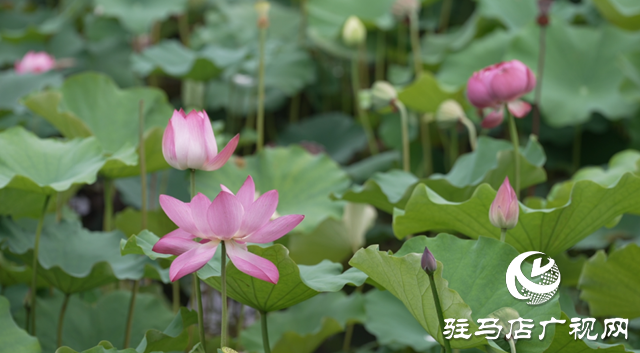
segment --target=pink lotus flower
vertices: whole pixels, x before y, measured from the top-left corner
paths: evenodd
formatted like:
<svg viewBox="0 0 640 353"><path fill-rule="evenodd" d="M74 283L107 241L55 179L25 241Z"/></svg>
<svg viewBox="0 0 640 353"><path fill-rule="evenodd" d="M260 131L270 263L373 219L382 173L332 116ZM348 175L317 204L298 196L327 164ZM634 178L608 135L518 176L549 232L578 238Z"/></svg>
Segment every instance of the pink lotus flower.
<svg viewBox="0 0 640 353"><path fill-rule="evenodd" d="M182 109L179 111L174 111L173 115L168 124L163 136L162 146L165 159L172 167L182 170L189 169L197 169L211 171L221 168L228 160L236 149L239 139L239 135L237 135L225 146L223 150L219 153L210 120L207 114L204 110L200 112L193 110L187 115Z"/></svg>
<svg viewBox="0 0 640 353"><path fill-rule="evenodd" d="M509 183L508 177L506 177L499 189L495 198L490 207L489 216L491 223L496 227L502 229L512 229L517 225L519 213L519 205L516 193Z"/></svg>
<svg viewBox="0 0 640 353"><path fill-rule="evenodd" d="M270 220L276 211L278 200L278 192L274 189L254 200L256 187L250 175L235 196L225 187L212 202L204 195L200 193L194 197L191 203L185 203L166 195L160 195L160 204L167 215L179 228L160 239L153 247L153 251L160 253L178 255L170 267L170 280L174 281L203 267L214 255L221 241L224 241L228 255L234 265L241 271L249 275L274 284L278 282L279 274L277 267L271 262L247 251L247 243L267 243L277 240L293 229L304 219L304 215L289 215Z"/></svg>
<svg viewBox="0 0 640 353"><path fill-rule="evenodd" d="M29 51L22 59L18 61L14 64L15 70L18 74L33 73L41 73L46 72L54 68L56 64L55 60L52 56L45 52L37 52Z"/></svg>
<svg viewBox="0 0 640 353"><path fill-rule="evenodd" d="M490 108L494 109L482 121L483 128L492 128L498 126L503 120L503 106L506 104L510 112L517 118L523 118L531 109L531 104L518 99L523 95L531 91L536 86L536 79L532 71L524 64L516 59L508 62L502 62L485 68L474 73L467 83L467 97L472 104L479 109Z"/></svg>

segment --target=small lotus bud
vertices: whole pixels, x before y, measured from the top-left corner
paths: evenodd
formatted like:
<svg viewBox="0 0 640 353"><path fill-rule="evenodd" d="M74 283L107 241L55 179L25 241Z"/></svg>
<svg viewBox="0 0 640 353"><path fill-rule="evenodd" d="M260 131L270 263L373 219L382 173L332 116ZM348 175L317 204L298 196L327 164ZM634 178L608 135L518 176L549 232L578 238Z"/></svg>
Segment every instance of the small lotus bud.
<svg viewBox="0 0 640 353"><path fill-rule="evenodd" d="M434 274L437 269L437 263L435 258L432 253L431 253L427 247L425 247L421 260L421 266L423 270L429 274Z"/></svg>
<svg viewBox="0 0 640 353"><path fill-rule="evenodd" d="M364 43L366 39L366 29L363 23L358 17L354 16L350 16L346 21L343 28L342 35L344 43L350 46L357 46Z"/></svg>
<svg viewBox="0 0 640 353"><path fill-rule="evenodd" d="M508 177L506 177L499 189L495 198L490 207L489 215L490 221L495 227L502 229L512 229L517 225L519 213L519 205L516 193L510 185Z"/></svg>
<svg viewBox="0 0 640 353"><path fill-rule="evenodd" d="M458 121L463 117L467 117L461 105L456 101L452 99L448 99L441 104L438 109L436 116L438 123L454 123Z"/></svg>
<svg viewBox="0 0 640 353"><path fill-rule="evenodd" d="M269 1L261 0L255 3L255 10L257 11L258 15L258 19L257 23L259 28L264 28L268 27L269 23L268 15L270 7Z"/></svg>
<svg viewBox="0 0 640 353"><path fill-rule="evenodd" d="M394 103L393 102L397 99L397 91L392 85L385 81L376 81L373 85L371 90L372 102L374 109L380 109Z"/></svg>
<svg viewBox="0 0 640 353"><path fill-rule="evenodd" d="M399 20L403 20L409 17L412 12L416 12L420 10L421 4L419 0L396 0L392 7L392 12L395 17Z"/></svg>
<svg viewBox="0 0 640 353"><path fill-rule="evenodd" d="M539 0L537 1L539 12L539 14L537 19L537 23L541 26L547 26L549 22L549 16L548 16L553 0Z"/></svg>

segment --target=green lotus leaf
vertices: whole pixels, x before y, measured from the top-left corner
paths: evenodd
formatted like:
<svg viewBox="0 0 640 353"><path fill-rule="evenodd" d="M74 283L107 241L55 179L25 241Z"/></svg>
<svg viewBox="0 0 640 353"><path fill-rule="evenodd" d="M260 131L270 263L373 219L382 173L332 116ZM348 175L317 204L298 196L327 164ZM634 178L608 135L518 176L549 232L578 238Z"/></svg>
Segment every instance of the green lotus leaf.
<svg viewBox="0 0 640 353"><path fill-rule="evenodd" d="M404 305L401 301L388 291L372 290L364 294L365 304L366 319L364 323L366 330L375 336L377 341L382 345L391 347L395 349L400 349L408 346L417 352L424 352L439 345L432 336L430 336Z"/></svg>
<svg viewBox="0 0 640 353"><path fill-rule="evenodd" d="M189 333L186 329L190 326L197 323L197 313L186 308L182 307L177 315L164 331L155 330L153 329L145 332L144 337L136 349L137 353L148 353L161 351L165 352L176 351L183 351L188 345L190 340Z"/></svg>
<svg viewBox="0 0 640 353"><path fill-rule="evenodd" d="M612 23L624 29L632 31L639 30L640 28L640 6L638 2L631 0L594 0L593 2L604 17Z"/></svg>
<svg viewBox="0 0 640 353"><path fill-rule="evenodd" d="M289 237L287 247L290 252L290 256L297 264L306 265L314 265L326 260L341 263L352 256L358 249L364 245L366 232L372 227L378 214L372 206L363 204L348 203L345 207L344 215L342 220L326 219L314 230L310 233L304 234L294 234Z"/></svg>
<svg viewBox="0 0 640 353"><path fill-rule="evenodd" d="M309 32L313 32L321 37L333 39L337 39L346 20L349 16L356 16L367 24L371 25L382 21L391 16L390 11L394 1L392 0L359 0L351 1L329 0L310 0L306 3L308 14Z"/></svg>
<svg viewBox="0 0 640 353"><path fill-rule="evenodd" d="M90 184L96 181L98 172L105 163L99 143L95 138L77 139L65 142L49 139L41 139L20 127L15 127L0 133L0 148L3 152L0 158L0 188L9 188L48 194L69 189L73 184ZM43 203L38 207L42 209Z"/></svg>
<svg viewBox="0 0 640 353"><path fill-rule="evenodd" d="M107 76L94 73L85 73L73 76L65 81L60 90L51 90L29 96L24 102L27 107L37 114L43 117L58 129L67 138L95 136L103 150L103 154L110 159L101 171L102 175L111 178L139 175L137 149L139 136L138 129L131 127L138 126L140 100L144 102L145 128L145 155L148 171L151 172L169 167L163 157L161 147L162 132L171 116L172 107L168 104L166 96L161 90L154 88L131 88L122 90Z"/></svg>
<svg viewBox="0 0 640 353"><path fill-rule="evenodd" d="M129 237L132 235L137 234L143 231L141 223L142 221L142 212L129 207L122 211L116 214L115 221L116 228ZM162 209L157 210L147 211L147 225L146 229L152 233L165 235L178 228L166 215Z"/></svg>
<svg viewBox="0 0 640 353"><path fill-rule="evenodd" d="M120 231L108 232L91 232L83 228L79 221L63 221L56 223L49 217L43 228L38 259L38 274L49 283L65 293L75 293L89 290L118 280L131 279L138 279L148 276L152 278L168 281L168 271L163 270L154 262L142 256L133 256L121 257L119 249L119 243L124 237ZM2 219L0 223L0 239L8 250L17 255L26 263L31 264L33 260L33 247L35 236L36 221L25 219L17 221Z"/></svg>
<svg viewBox="0 0 640 353"><path fill-rule="evenodd" d="M269 329L269 341L271 345L271 353L312 353L319 347L321 343L331 336L344 331L348 323L364 322L363 296L358 293L348 296L342 292L321 294L304 302L290 308L283 312L270 313L267 318ZM252 352L263 352L260 323L257 321L241 333L240 340L244 348Z"/></svg>
<svg viewBox="0 0 640 353"><path fill-rule="evenodd" d="M474 322L480 318L485 318L499 309L507 307L517 311L523 319L532 319L537 322L560 316L560 307L557 296L546 303L534 306L528 305L526 301L515 299L509 292L504 281L506 271L510 263L519 253L512 247L497 240L483 237L477 240L464 240L449 234L440 234L433 239L422 236L409 239L394 256L384 255L386 263L395 263L395 270L389 273L390 277L409 274L411 269L417 268L420 284L423 272L420 266L420 260L425 247L428 247L436 259L444 265L441 271L444 281L448 282L448 288L461 298L471 310L471 316ZM547 328L545 339L519 340L517 344L517 352L542 352L551 342L554 333ZM375 280L382 284L392 293L402 287L402 282L394 284L393 290L378 280L382 272L376 276L363 270ZM532 337L536 337L543 331L539 325L532 330ZM527 274L531 273L531 264L523 263L523 273ZM413 287L414 283L408 284L407 278L396 278L393 282L404 281L406 286ZM410 299L409 308L416 306L415 299ZM461 318L460 314L450 316L445 313L445 317ZM379 265L374 265L374 271L380 271ZM441 293L441 301L446 304L446 301ZM407 298L412 298L411 292L407 292ZM431 305L426 310L432 310L432 302L427 302ZM414 317L424 314L413 312ZM428 278L425 273L424 278L428 284ZM406 299L400 298L407 306ZM383 257L382 252L378 257Z"/></svg>
<svg viewBox="0 0 640 353"><path fill-rule="evenodd" d="M578 256L574 257L570 257L566 252L559 254L555 256L555 260L559 270L562 275L562 285L566 286L577 287L582 271L584 265L587 260L587 256L582 254Z"/></svg>
<svg viewBox="0 0 640 353"><path fill-rule="evenodd" d="M131 291L112 291L98 298L96 302L90 303L82 300L80 295L71 295L64 318L62 342L65 348L56 352L72 352L88 350L92 352L104 352L96 345L99 341L102 347L107 346L106 352L120 352L106 342L100 342L104 340L121 346L124 342L125 329L131 295ZM178 334L170 327L172 323L175 325L191 323L193 313L183 310L176 319L163 298L153 294L145 293L138 293L136 299L130 340L134 343L141 342L146 338L148 348L156 347L157 339L162 340L168 337L161 337L164 329L168 327L167 332L163 336L175 336L173 343L186 339L184 335ZM60 310L64 297L62 293L56 291L53 296L45 298L38 298L36 315L37 335L44 352L55 352L57 347L57 330ZM130 352L145 353L149 350L136 350L130 349L122 352ZM183 350L187 345L182 345Z"/></svg>
<svg viewBox="0 0 640 353"><path fill-rule="evenodd" d="M205 81L215 77L222 71L217 65L217 61L213 55L206 56L207 52L196 52L184 46L180 42L173 40L166 40L146 49L139 54L132 55L132 64L135 72L143 76L147 76L155 72L160 72L170 76L186 79Z"/></svg>
<svg viewBox="0 0 640 353"><path fill-rule="evenodd" d="M604 251L600 250L585 263L578 286L582 290L580 298L588 303L591 315L597 317L610 316L628 318L640 317L640 302L637 295L640 285L637 274L640 269L637 259L640 254L640 247L636 244L630 244L622 248L611 252L608 257Z"/></svg>
<svg viewBox="0 0 640 353"><path fill-rule="evenodd" d="M328 197L331 193L344 191L350 183L347 174L333 161L327 155L312 155L299 146L267 148L255 155L229 162L218 170L211 172L200 171L196 172L196 190L203 193L212 199L221 191L219 184L223 184L236 192L249 174L253 177L258 192L263 193L273 189L279 190L279 201L277 211L280 215L295 214L305 215L305 219L294 231L299 232L310 232L321 222L330 217L337 219L341 219L344 203L334 202Z"/></svg>
<svg viewBox="0 0 640 353"><path fill-rule="evenodd" d="M430 64L440 64L448 54L462 49L469 45L477 34L480 17L477 12L475 12L460 28L451 30L445 33L434 33L421 38L421 55L424 62Z"/></svg>
<svg viewBox="0 0 640 353"><path fill-rule="evenodd" d="M95 4L104 15L116 17L122 23L125 28L134 34L140 35L141 34L149 33L154 22L158 21L162 21L168 18L172 15L177 15L186 11L187 0L96 0Z"/></svg>
<svg viewBox="0 0 640 353"><path fill-rule="evenodd" d="M639 352L636 350L627 350L624 345L620 344L616 345L609 345L596 342L578 339L577 341L572 334L570 334L571 329L569 325L571 318L562 311L562 316L558 319L562 320L566 320L566 324L555 324L556 328L556 332L551 345L548 349L543 352L548 353L589 353L593 352L602 353L614 353Z"/></svg>
<svg viewBox="0 0 640 353"><path fill-rule="evenodd" d="M416 254L401 258L390 256L387 252L379 251L377 245L373 245L367 248L359 250L350 261L350 265L359 269L403 302L413 316L427 332L433 336L439 336L438 341L442 343L442 338L430 284L429 278L420 266L420 256ZM469 332L473 335L469 340L455 339L450 340L452 348L468 348L483 345L487 341L472 334L478 329L471 317L472 310L463 300L457 292L449 288L447 280L442 278L442 263L438 262L438 269L434 275L440 299L443 304L443 314L445 318L469 319Z"/></svg>
<svg viewBox="0 0 640 353"><path fill-rule="evenodd" d="M513 146L509 142L482 136L478 141L477 149L458 158L450 172L446 175L435 174L427 179L418 179L414 175L397 170L393 170L386 173L376 173L361 186L355 186L337 198L353 202L369 203L391 214L394 208L404 208L416 185L424 184L444 198L450 201L464 201L469 199L477 186L483 183L487 183L496 189L501 185L506 175L512 179L515 173L513 165ZM533 137L528 142L524 149L520 149L521 171L521 190L546 180L546 173L542 167L546 160L543 148Z"/></svg>
<svg viewBox="0 0 640 353"><path fill-rule="evenodd" d="M230 297L239 302L265 312L277 311L294 305L316 296L319 292L335 292L340 290L348 283L358 286L364 283L366 276L359 271L350 270L343 273L341 264L326 261L314 266L299 266L289 257L287 248L279 244L264 248L253 245L248 247L250 252L269 260L277 266L280 275L279 282L275 285L244 274L231 263L227 265L227 292ZM219 254L202 269L198 272L198 276L208 284L220 291L220 263Z"/></svg>
<svg viewBox="0 0 640 353"><path fill-rule="evenodd" d="M14 71L6 71L0 73L0 80L4 83L0 88L0 111L6 110L18 112L25 109L18 101L23 97L35 91L39 91L47 87L58 87L62 85L63 78L62 74L52 71L40 74L18 74Z"/></svg>
<svg viewBox="0 0 640 353"><path fill-rule="evenodd" d="M503 23L509 30L517 30L535 21L538 11L538 9L535 2L516 2L508 0L480 0L478 3L478 10L481 17L489 19L495 19Z"/></svg>
<svg viewBox="0 0 640 353"><path fill-rule="evenodd" d="M612 246L610 249L615 249L623 246L629 243L635 243L640 245L640 216L626 213L614 227L603 227L593 233L571 248L575 250L595 250L608 248Z"/></svg>
<svg viewBox="0 0 640 353"><path fill-rule="evenodd" d="M341 113L330 113L326 114L322 114L308 118L301 122L296 124L290 124L278 137L278 144L285 145L307 142L314 142L318 144L336 161L343 164L349 162L355 154L366 148L366 136L363 128L355 122L353 118Z"/></svg>
<svg viewBox="0 0 640 353"><path fill-rule="evenodd" d="M102 341L96 346L79 352L71 348L64 346L57 349L54 353L139 353L135 349L129 348L122 350L113 347L111 343L107 341Z"/></svg>
<svg viewBox="0 0 640 353"><path fill-rule="evenodd" d="M132 254L145 255L154 260L158 258L168 258L174 255L162 254L153 252L153 247L160 238L148 230L144 230L137 235L133 235L126 240L122 239L120 242L121 255L128 255Z"/></svg>
<svg viewBox="0 0 640 353"><path fill-rule="evenodd" d="M575 181L571 194L571 200L564 205L552 208L532 209L521 204L518 225L507 232L506 241L521 252L536 250L554 256L570 248L584 238L620 215L627 213L640 214L640 206L635 202L636 194L640 193L640 178L627 172L615 185L604 187L590 180ZM488 216L490 206L497 193L489 186L483 184L478 187L470 199L460 203L447 201L425 185L418 185L414 190L404 210L395 209L393 225L396 236L401 239L408 235L430 230L454 230L475 239L481 236L499 238L500 230L491 224ZM425 213L431 216L424 217Z"/></svg>
<svg viewBox="0 0 640 353"><path fill-rule="evenodd" d="M40 344L37 338L31 336L14 322L11 314L9 301L4 297L0 295L0 345L2 349L8 352L23 353L40 353L41 349Z"/></svg>
<svg viewBox="0 0 640 353"><path fill-rule="evenodd" d="M17 264L5 258L5 257L0 251L0 285L4 288L18 284L27 283L31 283L32 277L32 272L31 268L24 265ZM48 286L48 283L38 276L37 283L38 288Z"/></svg>
<svg viewBox="0 0 640 353"><path fill-rule="evenodd" d="M417 80L398 93L398 97L408 108L423 113L435 113L442 102L449 99L453 99L462 104L467 104L462 89L455 91L448 91L443 88L431 72L424 72Z"/></svg>

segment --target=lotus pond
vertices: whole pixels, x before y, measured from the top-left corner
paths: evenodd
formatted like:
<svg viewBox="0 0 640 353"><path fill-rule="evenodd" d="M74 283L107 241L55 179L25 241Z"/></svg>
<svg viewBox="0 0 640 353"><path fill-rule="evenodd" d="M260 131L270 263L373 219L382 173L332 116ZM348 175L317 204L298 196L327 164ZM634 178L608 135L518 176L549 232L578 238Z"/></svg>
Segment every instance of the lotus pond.
<svg viewBox="0 0 640 353"><path fill-rule="evenodd" d="M631 0L0 0L0 353L243 353L537 353L640 352L640 1Z"/></svg>

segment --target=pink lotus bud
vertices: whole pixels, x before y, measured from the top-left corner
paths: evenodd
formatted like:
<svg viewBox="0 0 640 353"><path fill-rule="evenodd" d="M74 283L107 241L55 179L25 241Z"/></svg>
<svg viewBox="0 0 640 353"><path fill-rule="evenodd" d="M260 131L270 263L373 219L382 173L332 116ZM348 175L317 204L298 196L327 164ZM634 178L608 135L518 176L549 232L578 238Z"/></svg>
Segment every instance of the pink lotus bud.
<svg viewBox="0 0 640 353"><path fill-rule="evenodd" d="M433 274L437 269L437 263L435 258L432 253L431 253L427 247L425 247L422 258L421 259L421 266L423 270L429 274Z"/></svg>
<svg viewBox="0 0 640 353"><path fill-rule="evenodd" d="M193 110L187 115L182 109L179 111L174 111L173 115L168 124L163 136L163 154L167 162L173 167L180 170L191 169L197 169L210 171L218 169L224 165L234 152L239 140L239 135L236 135L219 153L210 120L207 114L204 110L200 112Z"/></svg>
<svg viewBox="0 0 640 353"><path fill-rule="evenodd" d="M518 224L519 206L517 196L514 190L510 185L508 177L506 177L499 189L495 198L490 207L489 216L491 223L496 227L502 229L512 229Z"/></svg>
<svg viewBox="0 0 640 353"><path fill-rule="evenodd" d="M54 68L56 64L55 60L52 56L45 52L36 52L30 51L20 60L15 63L15 71L20 74L31 73L41 73L46 72Z"/></svg>
<svg viewBox="0 0 640 353"><path fill-rule="evenodd" d="M470 102L479 109L490 108L497 110L506 104L508 109L515 117L520 118L524 117L530 111L531 107L526 103L519 100L520 97L533 90L536 84L536 79L532 71L524 64L516 59L508 62L502 62L485 68L474 73L467 83L467 96ZM482 124L488 126L497 126L502 120L495 119L490 123Z"/></svg>

